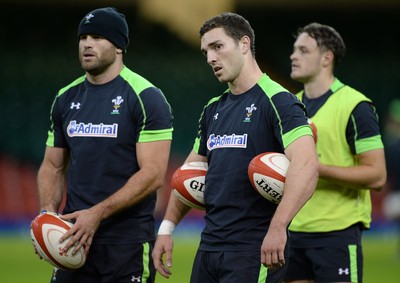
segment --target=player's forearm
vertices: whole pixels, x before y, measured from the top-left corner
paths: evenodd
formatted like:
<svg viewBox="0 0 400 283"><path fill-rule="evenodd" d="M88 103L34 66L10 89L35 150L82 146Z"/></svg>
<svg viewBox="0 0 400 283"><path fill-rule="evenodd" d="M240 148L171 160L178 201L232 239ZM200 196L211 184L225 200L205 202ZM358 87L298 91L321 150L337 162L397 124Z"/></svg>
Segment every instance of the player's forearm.
<svg viewBox="0 0 400 283"><path fill-rule="evenodd" d="M342 166L335 166L324 164L320 164L319 169L320 178L326 179L343 187L355 189L369 189L380 190L384 185L386 181L386 165L384 151L382 148L367 151L354 156L356 160L355 165L346 167Z"/></svg>
<svg viewBox="0 0 400 283"><path fill-rule="evenodd" d="M126 184L112 195L100 203L94 206L92 209L97 211L98 214L101 219L104 219L135 205L151 194L157 191L163 184L162 180L165 179L160 177L162 175L154 174L154 172L150 175L142 170L140 170L136 173L130 178Z"/></svg>
<svg viewBox="0 0 400 283"><path fill-rule="evenodd" d="M63 170L57 170L43 164L39 170L37 180L39 199L40 210L45 210L54 212L58 212L60 206L64 195L65 182L65 178Z"/></svg>
<svg viewBox="0 0 400 283"><path fill-rule="evenodd" d="M355 189L369 189L380 190L385 183L386 179L386 170L380 170L372 166L362 166L344 167L324 165L322 163L319 170L320 178L328 180L339 185L343 187Z"/></svg>
<svg viewBox="0 0 400 283"><path fill-rule="evenodd" d="M311 197L315 189L318 179L318 160L310 155L309 159L304 158L295 160L293 159L286 176L284 194L281 202L278 206L275 214L271 223L277 223L280 225L289 225L290 222L298 212Z"/></svg>
<svg viewBox="0 0 400 283"><path fill-rule="evenodd" d="M186 205L177 198L173 192L171 192L170 198L168 204L164 217L164 220L167 220L171 221L176 225L179 223L190 210L191 209L190 207Z"/></svg>
<svg viewBox="0 0 400 283"><path fill-rule="evenodd" d="M284 196L281 202L278 206L273 218L271 221L271 226L277 225L275 226L287 227L296 215L304 205L311 197L315 187L315 182L310 181L312 182L308 184L303 188L299 188L298 186L293 188L290 193L288 192L289 188L287 190L285 186L286 193L285 191L286 196Z"/></svg>

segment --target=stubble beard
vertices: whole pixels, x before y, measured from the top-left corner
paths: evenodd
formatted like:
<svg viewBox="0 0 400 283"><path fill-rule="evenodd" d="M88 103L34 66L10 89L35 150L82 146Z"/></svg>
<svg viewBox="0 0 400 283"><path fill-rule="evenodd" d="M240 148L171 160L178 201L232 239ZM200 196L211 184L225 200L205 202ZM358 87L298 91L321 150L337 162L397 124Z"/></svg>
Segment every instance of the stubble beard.
<svg viewBox="0 0 400 283"><path fill-rule="evenodd" d="M85 62L81 61L81 66L84 71L93 76L96 76L101 74L105 72L109 67L109 66L113 63L105 60L97 59L96 58L96 62Z"/></svg>

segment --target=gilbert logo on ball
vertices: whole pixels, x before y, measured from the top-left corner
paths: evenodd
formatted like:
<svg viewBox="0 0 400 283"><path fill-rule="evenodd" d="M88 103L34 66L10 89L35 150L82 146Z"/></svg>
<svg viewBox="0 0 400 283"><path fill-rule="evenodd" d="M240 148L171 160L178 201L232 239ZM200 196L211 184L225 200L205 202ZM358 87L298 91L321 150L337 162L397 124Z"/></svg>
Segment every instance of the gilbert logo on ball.
<svg viewBox="0 0 400 283"><path fill-rule="evenodd" d="M68 239L61 243L58 241L73 225L73 224L60 218L57 213L47 212L36 217L32 222L30 232L32 243L41 257L52 265L60 269L71 270L82 267L86 260L86 255L83 247L78 250L79 251L72 256L73 246L66 252L64 250L65 245L68 243Z"/></svg>
<svg viewBox="0 0 400 283"><path fill-rule="evenodd" d="M284 186L287 170L290 164L290 162L284 154L275 152L267 152L258 155L251 160L248 167L248 173L249 179L254 189L262 196L266 199L276 204L279 204L283 196Z"/></svg>
<svg viewBox="0 0 400 283"><path fill-rule="evenodd" d="M189 206L198 209L203 210L205 209L204 202L205 178L206 173L208 169L208 164L205 162L190 162L183 165L176 170L173 175L171 180L171 184L174 193L180 201Z"/></svg>

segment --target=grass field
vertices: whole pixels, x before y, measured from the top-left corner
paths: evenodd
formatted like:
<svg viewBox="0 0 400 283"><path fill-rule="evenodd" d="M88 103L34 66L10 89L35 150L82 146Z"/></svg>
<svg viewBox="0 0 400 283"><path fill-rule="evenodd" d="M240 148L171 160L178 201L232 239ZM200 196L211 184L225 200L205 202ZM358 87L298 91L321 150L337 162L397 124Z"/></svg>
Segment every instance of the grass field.
<svg viewBox="0 0 400 283"><path fill-rule="evenodd" d="M38 259L34 253L29 238L16 235L0 236L0 283L40 283L49 282L52 268L47 262ZM400 282L400 259L396 253L396 240L394 236L382 235L373 235L364 237L364 254L365 260L364 283L396 283ZM175 237L173 273L171 278L167 280L158 275L157 279L157 283L185 283L189 282L190 271L194 255L198 242L198 238L179 237Z"/></svg>

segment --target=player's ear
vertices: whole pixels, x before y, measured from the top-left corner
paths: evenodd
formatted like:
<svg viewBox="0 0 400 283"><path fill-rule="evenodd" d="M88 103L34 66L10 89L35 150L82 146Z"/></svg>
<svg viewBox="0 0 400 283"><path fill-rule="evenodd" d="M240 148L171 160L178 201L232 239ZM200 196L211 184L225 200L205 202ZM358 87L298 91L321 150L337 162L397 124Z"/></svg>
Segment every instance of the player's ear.
<svg viewBox="0 0 400 283"><path fill-rule="evenodd" d="M244 53L248 52L251 48L251 42L249 37L247 36L243 36L239 42L239 44L241 48L243 53Z"/></svg>
<svg viewBox="0 0 400 283"><path fill-rule="evenodd" d="M333 65L334 58L334 54L330 51L326 51L323 55L323 66L326 67L330 65Z"/></svg>
<svg viewBox="0 0 400 283"><path fill-rule="evenodd" d="M116 51L117 54L121 54L125 52L121 49L117 48Z"/></svg>

